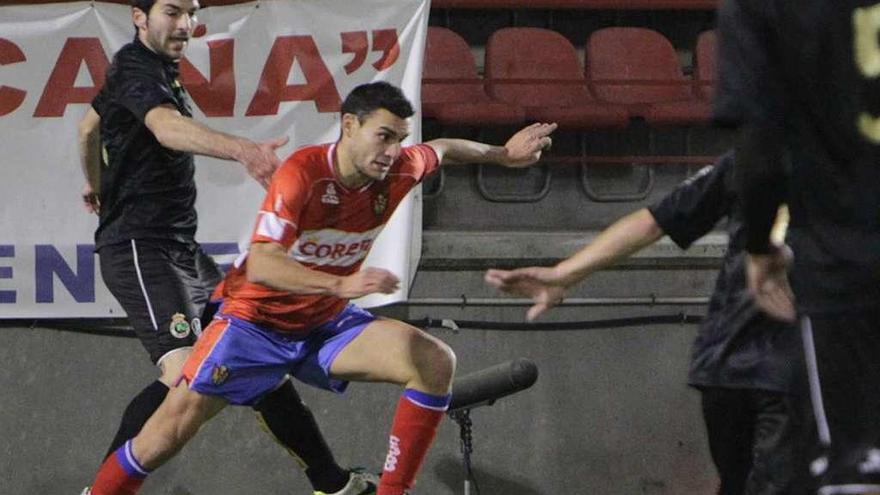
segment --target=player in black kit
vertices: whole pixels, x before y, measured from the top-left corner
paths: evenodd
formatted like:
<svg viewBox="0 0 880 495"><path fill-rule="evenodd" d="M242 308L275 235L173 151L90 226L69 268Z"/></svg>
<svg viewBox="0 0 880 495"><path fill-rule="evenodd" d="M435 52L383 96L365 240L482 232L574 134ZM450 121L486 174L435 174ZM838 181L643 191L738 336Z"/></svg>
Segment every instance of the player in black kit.
<svg viewBox="0 0 880 495"><path fill-rule="evenodd" d="M715 112L716 122L741 129L737 150L737 176L744 203L750 285L760 305L779 318L795 320L795 308L788 288L786 247L769 243L767 232L777 205L784 200L790 204L791 224L787 241L794 255L790 279L802 328L820 449L811 467L820 495L880 493L880 248L880 30L880 4L874 0L726 0L719 11L720 75Z"/></svg>
<svg viewBox="0 0 880 495"><path fill-rule="evenodd" d="M160 378L146 387L129 403L107 456L136 434L160 404L177 378L203 325L210 322L210 295L223 274L195 240L197 221L194 153L240 162L255 179L265 185L279 163L275 152L288 138L258 142L214 130L193 120L186 92L179 82L178 64L196 24L197 0L133 0L132 19L137 31L134 40L117 51L102 88L80 125L80 155L87 182L82 195L87 208L100 215L95 240L104 282L127 313L130 322L153 362L162 370ZM375 493L375 475L345 471L337 465L311 413L288 379L254 407L263 423L283 446L298 458L317 493L348 495Z"/></svg>
<svg viewBox="0 0 880 495"><path fill-rule="evenodd" d="M711 167L706 167L677 187L659 202L630 214L611 225L579 252L553 267L529 267L512 270L488 270L486 281L505 291L530 297L536 302L527 315L533 318L560 301L566 290L596 271L609 266L668 235L679 247L686 248L712 230L719 221L727 217L728 246L704 320L693 345L688 384L700 390L710 451L720 477L719 495L764 495L801 494L806 461L802 453L805 387L799 334L793 325L775 321L762 314L747 291L745 279L744 244L740 204L733 189L734 154L726 153Z"/></svg>

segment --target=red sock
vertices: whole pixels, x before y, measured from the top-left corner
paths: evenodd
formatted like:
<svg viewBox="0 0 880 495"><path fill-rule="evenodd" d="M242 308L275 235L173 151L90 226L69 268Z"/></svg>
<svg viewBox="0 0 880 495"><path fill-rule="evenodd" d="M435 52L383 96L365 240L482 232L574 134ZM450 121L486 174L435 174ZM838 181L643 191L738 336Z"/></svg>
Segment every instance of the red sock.
<svg viewBox="0 0 880 495"><path fill-rule="evenodd" d="M91 495L135 495L143 483L147 474L145 470L140 466L131 454L130 440L106 459L99 469L91 489Z"/></svg>
<svg viewBox="0 0 880 495"><path fill-rule="evenodd" d="M449 401L449 396L434 396L407 388L398 404L391 430L389 448L377 495L402 495L415 484L415 477L433 441L439 424Z"/></svg>

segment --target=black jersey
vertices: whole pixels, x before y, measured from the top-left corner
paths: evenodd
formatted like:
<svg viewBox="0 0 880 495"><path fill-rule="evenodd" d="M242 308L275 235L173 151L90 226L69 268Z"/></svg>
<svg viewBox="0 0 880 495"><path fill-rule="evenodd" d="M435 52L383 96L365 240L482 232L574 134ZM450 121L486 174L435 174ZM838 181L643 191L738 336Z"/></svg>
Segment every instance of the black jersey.
<svg viewBox="0 0 880 495"><path fill-rule="evenodd" d="M99 226L95 234L97 247L136 238L172 239L187 242L193 242L197 223L195 207L194 159L192 154L164 148L146 126L144 120L147 113L156 106L170 104L187 117L191 115L185 92L178 80L178 64L157 55L136 39L116 52L103 87L91 104L101 118L100 130L105 162L101 175L101 205Z"/></svg>
<svg viewBox="0 0 880 495"><path fill-rule="evenodd" d="M713 229L722 219L727 218L728 246L710 301L706 317L702 323L693 347L688 382L695 386L759 389L786 393L797 392L796 372L801 353L799 333L795 327L772 320L761 313L747 291L745 277L745 243L739 206L732 182L733 154L729 153L720 158L714 166L705 168L680 185L649 210L662 230L680 247L686 248Z"/></svg>
<svg viewBox="0 0 880 495"><path fill-rule="evenodd" d="M880 44L880 2L865 0L725 0L719 13L719 37L720 75L715 112L716 119L722 123L779 129L781 153L790 168L786 178L768 185L779 190L787 187L791 219L789 241L796 255L792 278L800 307L810 313L870 307L880 305ZM772 189L755 194L773 194ZM769 204L763 215L771 214Z"/></svg>

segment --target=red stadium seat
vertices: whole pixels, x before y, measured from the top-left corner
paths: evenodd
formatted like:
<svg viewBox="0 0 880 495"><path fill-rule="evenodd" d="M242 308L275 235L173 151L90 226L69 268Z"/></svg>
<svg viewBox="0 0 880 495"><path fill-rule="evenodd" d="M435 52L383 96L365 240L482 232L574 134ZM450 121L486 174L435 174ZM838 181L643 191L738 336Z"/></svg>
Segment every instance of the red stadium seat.
<svg viewBox="0 0 880 495"><path fill-rule="evenodd" d="M422 85L422 110L424 116L434 118L443 125L454 125L517 124L525 121L525 114L523 109L506 103L494 100L486 94L482 79L478 76L473 56L465 40L449 29L431 26L428 31Z"/></svg>
<svg viewBox="0 0 880 495"><path fill-rule="evenodd" d="M675 50L670 42L660 33L649 29L632 27L611 27L595 31L588 39L585 52L585 72L593 92L600 101L628 106L631 116L640 117L653 124L688 124L708 121L710 108L706 103L696 98L693 82L684 75Z"/></svg>
<svg viewBox="0 0 880 495"><path fill-rule="evenodd" d="M716 32L712 30L701 32L698 38L694 52L695 64L695 75L697 83L697 92L700 98L706 101L711 101L714 94L714 87L717 80L717 45Z"/></svg>
<svg viewBox="0 0 880 495"><path fill-rule="evenodd" d="M583 9L640 10L712 10L718 7L719 0L434 0L431 8L438 9L523 9L527 8L558 9ZM215 5L215 1L231 1L229 0L215 0L210 4Z"/></svg>
<svg viewBox="0 0 880 495"><path fill-rule="evenodd" d="M599 103L589 94L574 46L560 34L550 30L535 28L501 28L491 35L486 46L485 82L489 94L500 100L525 107L527 120L556 122L564 129L588 129L622 127L628 124L628 115L624 107Z"/></svg>

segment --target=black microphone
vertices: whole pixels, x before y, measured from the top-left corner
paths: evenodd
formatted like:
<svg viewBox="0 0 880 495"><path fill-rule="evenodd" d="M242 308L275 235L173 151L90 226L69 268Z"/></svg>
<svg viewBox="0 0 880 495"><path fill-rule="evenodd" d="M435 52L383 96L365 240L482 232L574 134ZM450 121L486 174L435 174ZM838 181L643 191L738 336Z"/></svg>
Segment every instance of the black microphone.
<svg viewBox="0 0 880 495"><path fill-rule="evenodd" d="M538 371L536 364L527 358L519 358L515 360L506 362L468 374L454 381L451 400L448 411L493 404L498 399L529 388L537 381Z"/></svg>

